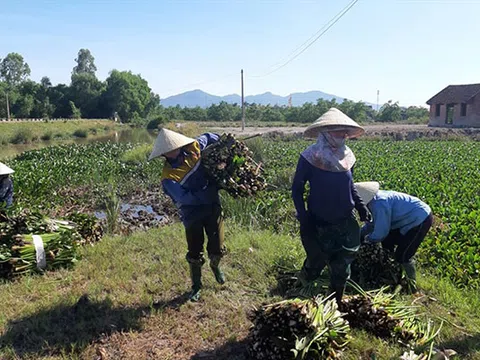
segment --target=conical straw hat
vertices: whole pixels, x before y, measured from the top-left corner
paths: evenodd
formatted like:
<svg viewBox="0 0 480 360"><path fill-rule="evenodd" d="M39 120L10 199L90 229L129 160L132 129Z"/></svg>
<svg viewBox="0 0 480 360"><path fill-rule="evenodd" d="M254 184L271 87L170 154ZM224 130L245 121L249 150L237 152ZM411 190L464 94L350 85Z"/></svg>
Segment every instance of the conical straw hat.
<svg viewBox="0 0 480 360"><path fill-rule="evenodd" d="M362 127L353 120L338 109L336 108L330 108L327 112L317 119L314 123L307 127L304 133L305 136L311 138L317 138L320 132L325 132L330 131L345 130L349 138L353 138L362 135L365 131Z"/></svg>
<svg viewBox="0 0 480 360"><path fill-rule="evenodd" d="M14 170L9 167L6 165L0 162L0 175L6 175L14 173Z"/></svg>
<svg viewBox="0 0 480 360"><path fill-rule="evenodd" d="M155 142L153 150L148 159L151 160L162 155L171 151L182 147L189 144L194 143L195 139L190 138L176 132L166 129L162 128L159 133Z"/></svg>
<svg viewBox="0 0 480 360"><path fill-rule="evenodd" d="M377 193L379 191L380 185L378 182L358 182L360 183L355 183L355 186L358 193L361 199L363 200L364 204L368 204L374 197Z"/></svg>

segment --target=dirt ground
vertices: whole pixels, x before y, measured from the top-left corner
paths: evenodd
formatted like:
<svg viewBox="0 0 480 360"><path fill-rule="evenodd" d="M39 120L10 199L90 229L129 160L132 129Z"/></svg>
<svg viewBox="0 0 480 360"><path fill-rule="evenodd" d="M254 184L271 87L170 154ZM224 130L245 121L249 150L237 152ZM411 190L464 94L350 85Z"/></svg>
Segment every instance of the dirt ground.
<svg viewBox="0 0 480 360"><path fill-rule="evenodd" d="M480 140L480 128L446 128L430 127L426 125L390 124L377 124L373 125L368 125L364 126L366 131L365 136L371 138L386 138L398 140L433 139L441 139L470 138L474 140ZM240 127L229 127L223 128L217 127L210 130L220 133L231 133L238 136L249 136L258 134L267 135L265 134L276 135L297 135L301 136L306 127L246 127L243 132Z"/></svg>

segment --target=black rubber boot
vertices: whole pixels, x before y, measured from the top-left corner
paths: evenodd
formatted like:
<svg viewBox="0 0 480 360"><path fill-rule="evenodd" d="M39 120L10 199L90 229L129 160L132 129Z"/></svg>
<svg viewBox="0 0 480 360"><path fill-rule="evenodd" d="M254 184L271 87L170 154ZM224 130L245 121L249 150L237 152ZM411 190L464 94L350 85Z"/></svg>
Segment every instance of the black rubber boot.
<svg viewBox="0 0 480 360"><path fill-rule="evenodd" d="M217 256L210 256L210 267L212 270L214 274L216 281L220 284L224 284L225 282L225 276L221 269L219 268L219 264L221 260L221 256L215 255Z"/></svg>
<svg viewBox="0 0 480 360"><path fill-rule="evenodd" d="M336 294L334 296L339 310L342 311L343 306L342 299L344 294L345 288L345 286L336 286L334 287L330 286L329 289L328 295L331 295L332 293Z"/></svg>

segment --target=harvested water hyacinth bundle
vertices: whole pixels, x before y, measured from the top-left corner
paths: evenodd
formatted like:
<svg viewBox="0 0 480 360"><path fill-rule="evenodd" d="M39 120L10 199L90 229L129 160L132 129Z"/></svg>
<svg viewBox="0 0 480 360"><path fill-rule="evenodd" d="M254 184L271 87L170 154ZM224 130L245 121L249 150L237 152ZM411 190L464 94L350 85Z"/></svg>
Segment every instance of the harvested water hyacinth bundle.
<svg viewBox="0 0 480 360"><path fill-rule="evenodd" d="M11 278L18 275L30 273L38 273L74 265L78 258L77 252L78 246L99 241L103 233L101 228L91 215L76 213L69 216L70 220L75 218L76 222L52 219L46 217L39 212L31 209L14 208L10 210L0 212L0 278Z"/></svg>
<svg viewBox="0 0 480 360"><path fill-rule="evenodd" d="M346 296L343 300L341 311L352 329L362 329L380 338L393 340L407 346L422 346L431 342L439 333L441 326L437 329L430 320L418 313L418 308L400 301L395 298L395 294L387 293L385 287L374 291L365 292L358 288L359 294L355 295Z"/></svg>
<svg viewBox="0 0 480 360"><path fill-rule="evenodd" d="M249 354L254 359L284 360L293 359L334 359L338 358L342 350L349 341L349 326L338 311L336 301L329 298L317 297L313 299L304 300L298 299L287 300L264 306L251 314L251 319L254 324L250 334Z"/></svg>
<svg viewBox="0 0 480 360"><path fill-rule="evenodd" d="M266 182L262 175L262 169L261 164L256 164L252 157L252 153L248 148L244 142L236 140L231 134L223 134L217 142L207 147L202 153L202 164L210 177L219 187L235 197L246 197L253 196L266 187Z"/></svg>
<svg viewBox="0 0 480 360"><path fill-rule="evenodd" d="M395 286L401 283L402 275L401 265L394 259L392 252L382 247L380 243L365 243L367 244L362 244L352 264L352 279L364 289L377 289L386 285Z"/></svg>

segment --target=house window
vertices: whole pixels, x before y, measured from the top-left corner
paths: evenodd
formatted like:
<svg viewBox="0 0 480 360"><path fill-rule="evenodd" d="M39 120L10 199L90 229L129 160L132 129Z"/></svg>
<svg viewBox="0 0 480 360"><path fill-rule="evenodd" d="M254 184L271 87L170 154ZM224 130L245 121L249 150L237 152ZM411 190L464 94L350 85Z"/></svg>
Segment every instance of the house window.
<svg viewBox="0 0 480 360"><path fill-rule="evenodd" d="M441 108L441 104L436 104L435 111L435 116L438 117L440 116Z"/></svg>
<svg viewBox="0 0 480 360"><path fill-rule="evenodd" d="M465 117L467 114L467 104L465 103L461 103L461 112L460 116Z"/></svg>

